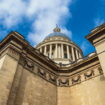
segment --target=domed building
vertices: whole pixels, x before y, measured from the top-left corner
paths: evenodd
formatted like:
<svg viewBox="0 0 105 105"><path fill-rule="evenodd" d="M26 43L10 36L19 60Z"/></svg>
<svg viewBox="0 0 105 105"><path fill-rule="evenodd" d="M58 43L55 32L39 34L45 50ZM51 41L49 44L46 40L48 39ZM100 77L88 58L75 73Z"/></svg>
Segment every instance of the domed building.
<svg viewBox="0 0 105 105"><path fill-rule="evenodd" d="M36 46L37 49L46 56L47 56L51 59L57 63L67 64L71 64L70 63L79 59L83 57L83 54L81 49L73 42L71 40L68 36L61 32L61 29L58 27L56 27L53 31L53 33L51 33L40 43Z"/></svg>
<svg viewBox="0 0 105 105"><path fill-rule="evenodd" d="M86 37L89 41L96 49L96 51L87 55L88 56L83 56L82 50L73 42L71 40L68 36L63 33L59 27L56 27L51 34L50 34L40 43L35 47L31 46L29 42L19 33L14 31L14 32L9 33L0 43L0 105L105 105L105 24L102 25L98 27L97 27L89 33Z"/></svg>

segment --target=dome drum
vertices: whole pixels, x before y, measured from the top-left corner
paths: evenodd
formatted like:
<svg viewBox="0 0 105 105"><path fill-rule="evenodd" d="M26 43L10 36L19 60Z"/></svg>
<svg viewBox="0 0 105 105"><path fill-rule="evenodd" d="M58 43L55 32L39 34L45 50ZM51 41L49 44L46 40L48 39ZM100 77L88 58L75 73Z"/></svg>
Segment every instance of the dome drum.
<svg viewBox="0 0 105 105"><path fill-rule="evenodd" d="M74 61L80 58L82 58L82 52L80 52L81 50L77 47L72 46L70 43L70 46L67 42L67 44L60 43L56 43L52 44L53 43L48 43L46 44L42 45L44 46L38 46L37 49L39 49L41 53L42 53L47 56L53 60L57 63L62 63L63 62L65 64L70 63L70 61Z"/></svg>

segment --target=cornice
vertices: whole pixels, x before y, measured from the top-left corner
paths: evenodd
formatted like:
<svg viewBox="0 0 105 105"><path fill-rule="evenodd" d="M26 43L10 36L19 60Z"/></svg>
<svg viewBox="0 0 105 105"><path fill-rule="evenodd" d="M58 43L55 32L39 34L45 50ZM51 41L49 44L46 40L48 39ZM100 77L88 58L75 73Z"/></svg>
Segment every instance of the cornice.
<svg viewBox="0 0 105 105"><path fill-rule="evenodd" d="M99 63L99 60L97 54L94 54L94 55L90 57L86 57L82 58L83 59L78 62L78 60L69 65L64 67L64 66L61 65L59 70L62 72L63 72L67 73L65 72L69 73L67 72L72 72L72 70L77 68L81 68L82 65L82 67L91 63L90 62L92 63L93 62L94 62L98 61ZM58 72L59 72L59 71L58 70Z"/></svg>
<svg viewBox="0 0 105 105"><path fill-rule="evenodd" d="M91 33L86 36L86 38L89 38L95 34L96 34L104 30L105 28L105 23L101 25L92 30Z"/></svg>
<svg viewBox="0 0 105 105"><path fill-rule="evenodd" d="M103 24L102 25L95 28L95 29L91 31L92 32L85 37L90 41L90 43L94 44L93 40L98 38L99 37L103 35L104 32L105 34L105 23Z"/></svg>

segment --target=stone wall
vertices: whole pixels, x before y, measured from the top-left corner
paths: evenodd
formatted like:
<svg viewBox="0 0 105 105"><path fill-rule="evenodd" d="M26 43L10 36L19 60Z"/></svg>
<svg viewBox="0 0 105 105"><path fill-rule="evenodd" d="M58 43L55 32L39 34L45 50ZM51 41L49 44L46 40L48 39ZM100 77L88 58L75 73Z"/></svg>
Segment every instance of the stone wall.
<svg viewBox="0 0 105 105"><path fill-rule="evenodd" d="M19 63L19 59L15 59L17 54L12 50L7 50L8 54L4 54L4 55L0 57L0 91L0 105L50 105L57 105L57 89L56 85L53 84L41 77L37 74L36 74L29 70L22 66L25 66L20 64ZM39 69L37 68L33 69L36 71ZM15 56L11 56L11 54L15 54Z"/></svg>
<svg viewBox="0 0 105 105"><path fill-rule="evenodd" d="M9 95L12 85L14 78L14 77L16 70L18 62L14 59L7 55L6 55L0 58L0 105L7 105L7 103Z"/></svg>
<svg viewBox="0 0 105 105"><path fill-rule="evenodd" d="M100 76L95 77L80 83L70 87L58 87L58 105L105 105L105 93L104 95L105 91L105 79L104 75L100 75Z"/></svg>
<svg viewBox="0 0 105 105"><path fill-rule="evenodd" d="M105 105L105 93L104 95L105 87L105 76L104 78L102 74L101 76L96 77L92 79L88 80L87 81L77 85L70 88L71 93L70 96L71 99L70 104L73 105L74 105L75 102L75 105Z"/></svg>
<svg viewBox="0 0 105 105"><path fill-rule="evenodd" d="M21 80L19 86L17 95L15 101L15 105L56 105L57 103L56 99L57 97L57 87L54 85L41 78L35 74L34 74L29 71L25 69L23 69Z"/></svg>

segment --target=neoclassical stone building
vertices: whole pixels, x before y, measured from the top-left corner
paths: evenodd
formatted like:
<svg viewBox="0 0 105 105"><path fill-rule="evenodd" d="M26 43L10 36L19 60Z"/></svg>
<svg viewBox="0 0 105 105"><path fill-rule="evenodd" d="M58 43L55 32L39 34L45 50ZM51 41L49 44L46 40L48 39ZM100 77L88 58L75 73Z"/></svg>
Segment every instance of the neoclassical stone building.
<svg viewBox="0 0 105 105"><path fill-rule="evenodd" d="M45 39L34 48L29 43L22 35L17 32L12 32L7 35L0 43L0 105L105 105L105 24L100 25L102 26L97 27L89 33L86 37L90 42L96 49L96 52L94 52L86 56L84 56L80 47L73 42L63 33L61 31L59 27L56 27L53 31L53 33L49 34Z"/></svg>

